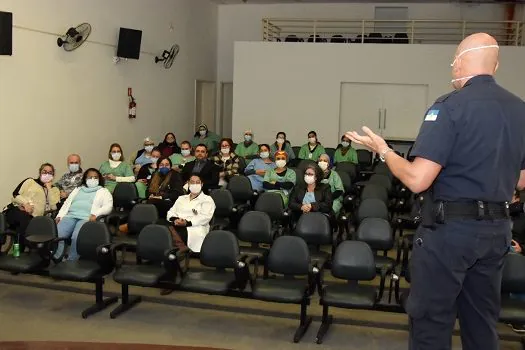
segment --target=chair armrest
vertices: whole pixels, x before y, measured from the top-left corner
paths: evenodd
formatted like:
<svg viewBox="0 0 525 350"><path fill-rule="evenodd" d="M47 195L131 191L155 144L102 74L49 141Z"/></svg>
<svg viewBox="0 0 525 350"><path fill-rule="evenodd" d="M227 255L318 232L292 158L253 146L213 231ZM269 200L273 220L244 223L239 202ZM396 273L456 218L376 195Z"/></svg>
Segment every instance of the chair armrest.
<svg viewBox="0 0 525 350"><path fill-rule="evenodd" d="M237 258L237 263L235 268L235 272L237 283L239 290L244 290L249 281L251 289L253 290L258 273L258 261L257 257L253 256L248 256L244 255ZM254 268L252 273L250 270L250 266L253 263Z"/></svg>
<svg viewBox="0 0 525 350"><path fill-rule="evenodd" d="M376 302L380 302L382 300L384 292L386 277L386 270L384 269L382 269L380 273L381 278L380 282L378 295L376 299Z"/></svg>
<svg viewBox="0 0 525 350"><path fill-rule="evenodd" d="M116 256L115 245L109 244L104 244L99 246L98 246L96 250L97 254L97 262L102 269L107 273L109 273L113 270L116 265Z"/></svg>
<svg viewBox="0 0 525 350"><path fill-rule="evenodd" d="M180 271L181 277L187 272L189 265L189 259L190 251L189 249L182 251L177 248L167 250L164 254L164 266L167 272L175 277L178 271L179 273ZM181 263L184 259L185 261L184 267L181 266Z"/></svg>
<svg viewBox="0 0 525 350"><path fill-rule="evenodd" d="M96 220L98 222L106 223L107 221L107 219L109 215L101 215L97 217Z"/></svg>

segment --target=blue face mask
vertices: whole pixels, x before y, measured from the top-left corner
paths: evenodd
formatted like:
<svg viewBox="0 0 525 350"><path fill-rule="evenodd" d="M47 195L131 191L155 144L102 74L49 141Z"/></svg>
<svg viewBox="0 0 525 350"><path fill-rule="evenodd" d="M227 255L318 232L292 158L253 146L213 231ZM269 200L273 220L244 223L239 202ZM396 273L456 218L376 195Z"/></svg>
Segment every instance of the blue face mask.
<svg viewBox="0 0 525 350"><path fill-rule="evenodd" d="M170 169L171 168L164 167L162 167L158 169L159 173L163 175L165 175L169 173Z"/></svg>

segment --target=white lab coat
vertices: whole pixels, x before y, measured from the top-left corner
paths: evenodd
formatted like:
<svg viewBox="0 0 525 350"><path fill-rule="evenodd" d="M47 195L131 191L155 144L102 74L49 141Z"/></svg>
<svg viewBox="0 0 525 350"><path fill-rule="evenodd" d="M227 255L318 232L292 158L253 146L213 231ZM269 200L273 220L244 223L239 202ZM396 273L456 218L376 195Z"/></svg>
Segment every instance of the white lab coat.
<svg viewBox="0 0 525 350"><path fill-rule="evenodd" d="M210 229L210 222L212 219L216 206L212 198L204 193L200 193L197 197L190 201L190 195L183 195L178 198L172 208L168 211L167 216L168 222L172 217L183 219L192 223L187 228L188 235L187 246L194 252L200 252L201 247L204 240Z"/></svg>
<svg viewBox="0 0 525 350"><path fill-rule="evenodd" d="M91 210L91 215L95 215L96 217L110 214L113 209L113 198L110 192L106 188L102 187L97 191L95 196L93 202ZM79 187L73 190L67 198L60 210L57 216L58 218L62 218L66 216L70 208L73 201L77 195L81 188Z"/></svg>

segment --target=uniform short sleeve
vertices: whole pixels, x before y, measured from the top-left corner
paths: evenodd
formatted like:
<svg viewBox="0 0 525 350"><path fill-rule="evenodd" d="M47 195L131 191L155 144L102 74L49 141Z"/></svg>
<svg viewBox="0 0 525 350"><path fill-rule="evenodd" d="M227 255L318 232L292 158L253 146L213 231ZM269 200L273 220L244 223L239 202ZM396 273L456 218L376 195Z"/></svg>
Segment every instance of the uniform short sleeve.
<svg viewBox="0 0 525 350"><path fill-rule="evenodd" d="M426 114L418 136L410 155L416 157L421 157L439 164L444 168L447 164L448 160L457 135L454 126L454 122L449 111L443 103L436 103L428 110Z"/></svg>

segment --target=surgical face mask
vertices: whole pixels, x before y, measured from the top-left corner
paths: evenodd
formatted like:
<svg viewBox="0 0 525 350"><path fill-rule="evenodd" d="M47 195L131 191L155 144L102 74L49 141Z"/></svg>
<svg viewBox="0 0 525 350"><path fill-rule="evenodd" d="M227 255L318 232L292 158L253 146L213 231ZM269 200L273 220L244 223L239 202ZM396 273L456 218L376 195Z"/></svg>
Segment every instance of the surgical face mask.
<svg viewBox="0 0 525 350"><path fill-rule="evenodd" d="M328 167L328 163L324 161L319 161L318 164L321 169L321 170L325 171Z"/></svg>
<svg viewBox="0 0 525 350"><path fill-rule="evenodd" d="M206 130L199 130L199 134L202 136L205 136L206 134Z"/></svg>
<svg viewBox="0 0 525 350"><path fill-rule="evenodd" d="M156 164L158 160L159 159L155 157L151 157L153 158L150 158L152 164Z"/></svg>
<svg viewBox="0 0 525 350"><path fill-rule="evenodd" d="M252 139L252 135L244 135L244 138L246 142L250 142Z"/></svg>
<svg viewBox="0 0 525 350"><path fill-rule="evenodd" d="M278 160L275 162L277 167L280 168L284 168L286 165L286 160Z"/></svg>
<svg viewBox="0 0 525 350"><path fill-rule="evenodd" d="M308 140L310 144L314 144L317 143L317 139L315 137L312 137L308 138Z"/></svg>
<svg viewBox="0 0 525 350"><path fill-rule="evenodd" d="M305 174L304 179L305 183L309 185L314 184L315 182L315 176L311 175L309 175Z"/></svg>
<svg viewBox="0 0 525 350"><path fill-rule="evenodd" d="M117 161L121 159L121 153L119 152L113 152L112 151L111 156L114 161Z"/></svg>
<svg viewBox="0 0 525 350"><path fill-rule="evenodd" d="M189 187L189 191L193 194L197 194L201 192L202 188L202 184L190 184Z"/></svg>
<svg viewBox="0 0 525 350"><path fill-rule="evenodd" d="M467 49L461 52L456 56L454 60L451 64L451 66L452 68L455 64L458 58L465 54L465 53L477 50L491 48L495 48L499 49L499 46L497 45L484 45L486 46L481 46Z"/></svg>
<svg viewBox="0 0 525 350"><path fill-rule="evenodd" d="M181 152L182 156L185 156L186 157L190 155L191 151L188 149L182 149Z"/></svg>
<svg viewBox="0 0 525 350"><path fill-rule="evenodd" d="M266 152L260 152L260 157L263 159L267 159L269 156L269 152L265 151Z"/></svg>
<svg viewBox="0 0 525 350"><path fill-rule="evenodd" d="M89 188L93 188L98 186L99 184L99 179L97 178L88 178L86 181L86 186Z"/></svg>
<svg viewBox="0 0 525 350"><path fill-rule="evenodd" d="M222 154L227 155L230 153L230 148L228 147L224 148L221 148L221 150Z"/></svg>
<svg viewBox="0 0 525 350"><path fill-rule="evenodd" d="M51 182L53 179L53 175L49 174L42 174L40 177L40 181L45 184Z"/></svg>
<svg viewBox="0 0 525 350"><path fill-rule="evenodd" d="M284 138L277 138L276 141L278 144L284 144L285 140Z"/></svg>
<svg viewBox="0 0 525 350"><path fill-rule="evenodd" d="M69 168L70 172L74 173L79 171L80 167L80 165L78 164L76 164L72 163L74 164L69 164Z"/></svg>
<svg viewBox="0 0 525 350"><path fill-rule="evenodd" d="M169 173L170 169L169 167L160 167L158 170L160 174L165 175Z"/></svg>
<svg viewBox="0 0 525 350"><path fill-rule="evenodd" d="M342 141L341 143L342 147L346 148L350 146L350 143L347 141Z"/></svg>
<svg viewBox="0 0 525 350"><path fill-rule="evenodd" d="M153 150L154 146L150 145L148 145L144 147L145 151L147 152L151 152Z"/></svg>

